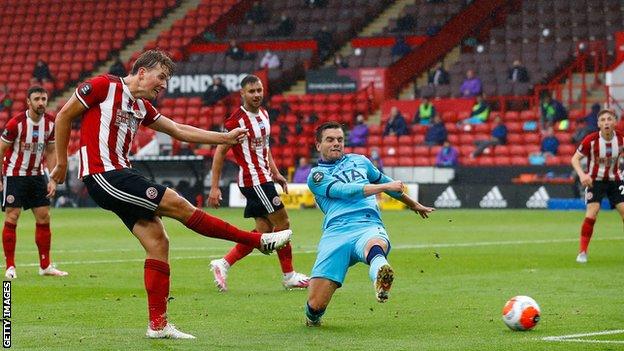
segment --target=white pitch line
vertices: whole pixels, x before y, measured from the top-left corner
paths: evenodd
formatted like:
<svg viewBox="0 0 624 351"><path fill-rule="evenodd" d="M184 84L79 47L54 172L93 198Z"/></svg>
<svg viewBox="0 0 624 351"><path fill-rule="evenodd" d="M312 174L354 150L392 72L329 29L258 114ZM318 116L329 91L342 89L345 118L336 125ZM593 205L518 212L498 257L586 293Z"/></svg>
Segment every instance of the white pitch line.
<svg viewBox="0 0 624 351"><path fill-rule="evenodd" d="M488 246L511 245L540 244L552 244L570 242L577 242L578 238L571 238L568 239L530 240L506 241L492 241L459 243L452 243L401 245L393 245L392 250L418 249L447 248ZM142 258L135 258L131 259L98 260L78 261L58 261L56 262L63 265L86 264L101 264L110 263L141 262L145 260ZM89 250L54 250L53 253L79 253L102 252L117 252L122 251L135 252L140 255L144 251L138 249L111 249ZM211 259L223 257L222 253L202 256L170 256L170 260L197 259ZM316 246L312 247L302 247L298 250L293 250L293 253L299 254L312 253L316 253ZM180 248L172 248L171 253L175 254L176 251L206 250L201 248L182 247ZM612 238L596 238L592 240L607 241L619 241L624 240L622 236ZM20 266L31 267L38 266L40 263L30 263L26 264L20 264ZM259 253L252 253L255 255L262 255Z"/></svg>
<svg viewBox="0 0 624 351"><path fill-rule="evenodd" d="M624 333L624 330L606 330L606 331L587 333L556 336L545 337L540 340L554 342L568 342L591 343L601 343L620 344L624 344L624 340L607 340L585 339L577 339L583 337L594 336L607 335L620 334Z"/></svg>

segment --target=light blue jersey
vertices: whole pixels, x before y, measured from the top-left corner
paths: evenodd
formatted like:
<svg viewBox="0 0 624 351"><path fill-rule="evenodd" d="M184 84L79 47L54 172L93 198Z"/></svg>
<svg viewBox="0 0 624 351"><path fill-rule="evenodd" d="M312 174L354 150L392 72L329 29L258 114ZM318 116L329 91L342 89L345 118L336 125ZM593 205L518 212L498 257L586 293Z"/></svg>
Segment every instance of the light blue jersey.
<svg viewBox="0 0 624 351"><path fill-rule="evenodd" d="M368 184L380 184L394 181L389 177L383 174L364 156L355 154L347 154L335 162L330 163L319 160L318 166L312 169L307 181L308 187L312 192L319 207L325 215L323 226L323 232L337 220L341 222L366 221L382 223L379 209L375 196L365 197L363 187ZM389 196L400 197L400 193L390 192Z"/></svg>

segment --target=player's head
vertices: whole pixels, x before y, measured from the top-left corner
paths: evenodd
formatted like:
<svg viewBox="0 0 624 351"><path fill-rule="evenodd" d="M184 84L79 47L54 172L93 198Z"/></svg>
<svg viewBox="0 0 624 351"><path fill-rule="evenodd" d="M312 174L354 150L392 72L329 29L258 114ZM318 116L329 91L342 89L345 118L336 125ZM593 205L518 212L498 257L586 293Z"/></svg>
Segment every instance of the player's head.
<svg viewBox="0 0 624 351"><path fill-rule="evenodd" d="M331 121L321 124L316 130L316 148L320 153L323 160L331 162L340 159L344 154L344 132L341 125L336 122Z"/></svg>
<svg viewBox="0 0 624 351"><path fill-rule="evenodd" d="M148 50L139 56L134 63L131 71L131 75L137 77L138 89L136 97L142 97L150 99L154 99L160 91L166 88L167 83L174 71L175 65L171 58L165 52L158 50Z"/></svg>
<svg viewBox="0 0 624 351"><path fill-rule="evenodd" d="M47 106L48 100L48 94L47 90L40 86L33 86L28 89L27 93L27 97L26 101L29 108L30 112L38 115L42 115L45 111Z"/></svg>
<svg viewBox="0 0 624 351"><path fill-rule="evenodd" d="M240 91L241 97L245 106L255 111L261 106L263 99L263 94L264 94L262 82L258 76L252 75L247 75L242 79L241 84L241 89Z"/></svg>
<svg viewBox="0 0 624 351"><path fill-rule="evenodd" d="M611 133L614 129L616 124L617 118L615 114L612 110L606 109L602 109L598 114L598 126L602 133Z"/></svg>

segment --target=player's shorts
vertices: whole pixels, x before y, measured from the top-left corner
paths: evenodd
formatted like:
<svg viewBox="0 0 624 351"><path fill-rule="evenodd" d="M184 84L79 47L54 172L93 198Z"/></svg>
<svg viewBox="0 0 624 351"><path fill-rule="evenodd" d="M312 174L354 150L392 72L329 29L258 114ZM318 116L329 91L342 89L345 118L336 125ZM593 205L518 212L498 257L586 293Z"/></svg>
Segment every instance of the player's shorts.
<svg viewBox="0 0 624 351"><path fill-rule="evenodd" d="M614 206L620 203L624 202L624 182L620 181L594 181L591 187L586 188L585 199L586 203L600 203L605 195L607 196L612 206Z"/></svg>
<svg viewBox="0 0 624 351"><path fill-rule="evenodd" d="M280 197L277 193L275 186L273 182L268 182L252 187L241 187L239 188L241 192L245 197L247 201L244 213L244 218L252 218L265 217L269 214L274 212L284 207Z"/></svg>
<svg viewBox="0 0 624 351"><path fill-rule="evenodd" d="M50 201L47 197L47 180L45 176L41 175L42 176L7 176L3 177L4 188L2 202L2 210L4 211L6 207L17 208L22 208L26 210L39 207L50 206Z"/></svg>
<svg viewBox="0 0 624 351"><path fill-rule="evenodd" d="M101 208L109 210L115 213L131 231L137 221L141 219L151 220L155 217L155 212L165 192L166 187L156 183L143 176L137 170L125 168L126 169L114 170L97 174L88 175L83 177L83 181L87 188L88 192L91 197Z"/></svg>
<svg viewBox="0 0 624 351"><path fill-rule="evenodd" d="M339 287L343 284L348 268L353 265L359 262L366 263L365 250L367 242L371 239L376 238L384 239L388 245L388 250L387 255L390 250L390 244L388 235L383 225L378 222L359 222L335 221L323 234L319 243L317 258L312 270L311 278L325 278L337 283Z"/></svg>

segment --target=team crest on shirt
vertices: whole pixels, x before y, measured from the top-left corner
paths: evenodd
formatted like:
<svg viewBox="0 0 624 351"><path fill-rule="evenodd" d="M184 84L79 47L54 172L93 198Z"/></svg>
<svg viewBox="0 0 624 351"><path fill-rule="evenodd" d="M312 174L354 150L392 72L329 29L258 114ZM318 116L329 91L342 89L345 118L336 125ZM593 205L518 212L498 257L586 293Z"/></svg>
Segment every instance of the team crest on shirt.
<svg viewBox="0 0 624 351"><path fill-rule="evenodd" d="M593 198L593 193L588 191L587 191L585 195L585 199L589 201L590 200Z"/></svg>
<svg viewBox="0 0 624 351"><path fill-rule="evenodd" d="M15 197L12 195L8 195L6 198L7 203L9 203L9 204L14 202L15 201Z"/></svg>
<svg viewBox="0 0 624 351"><path fill-rule="evenodd" d="M324 174L322 172L318 171L314 173L313 172L312 178L315 183L319 183L324 177Z"/></svg>
<svg viewBox="0 0 624 351"><path fill-rule="evenodd" d="M278 206L281 204L281 200L279 196L275 196L272 200L273 205Z"/></svg>
<svg viewBox="0 0 624 351"><path fill-rule="evenodd" d="M150 187L146 189L146 195L149 199L153 200L154 199L158 196L158 190L154 187Z"/></svg>

